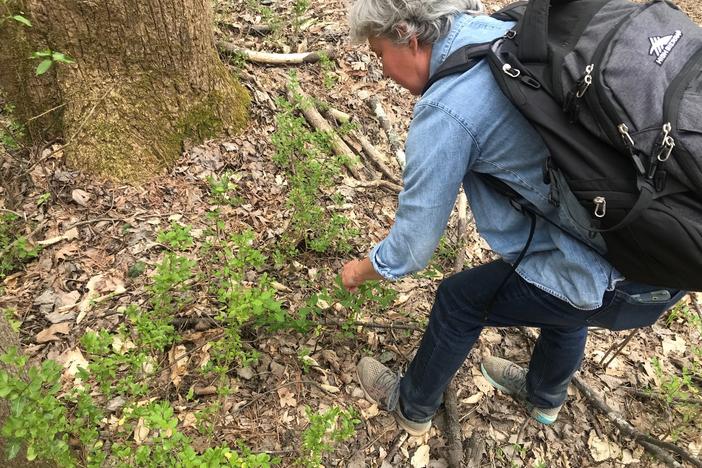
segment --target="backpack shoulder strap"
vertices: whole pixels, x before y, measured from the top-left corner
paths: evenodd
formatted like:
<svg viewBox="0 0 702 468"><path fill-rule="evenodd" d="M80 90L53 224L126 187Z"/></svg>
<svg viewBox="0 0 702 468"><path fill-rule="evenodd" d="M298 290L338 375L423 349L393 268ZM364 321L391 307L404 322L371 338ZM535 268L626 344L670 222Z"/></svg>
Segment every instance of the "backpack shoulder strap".
<svg viewBox="0 0 702 468"><path fill-rule="evenodd" d="M422 95L437 81L444 77L457 73L462 73L469 70L475 66L490 50L492 42L487 43L471 44L462 47L450 54L429 79L422 91Z"/></svg>
<svg viewBox="0 0 702 468"><path fill-rule="evenodd" d="M499 20L504 21L519 21L523 16L527 6L528 2L527 0L521 0L510 4L490 15L492 17Z"/></svg>

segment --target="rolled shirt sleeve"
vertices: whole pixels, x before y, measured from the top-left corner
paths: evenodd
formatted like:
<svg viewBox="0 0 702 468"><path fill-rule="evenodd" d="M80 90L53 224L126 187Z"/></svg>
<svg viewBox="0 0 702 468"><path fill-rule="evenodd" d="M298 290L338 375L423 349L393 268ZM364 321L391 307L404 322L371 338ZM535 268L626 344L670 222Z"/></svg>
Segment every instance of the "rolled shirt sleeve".
<svg viewBox="0 0 702 468"><path fill-rule="evenodd" d="M446 226L464 176L470 167L471 155L479 151L476 142L466 125L438 103L420 101L416 106L406 142L406 152L407 162L403 176L404 186L400 196L394 223L387 237L375 246L370 253L370 260L377 272L385 278L393 280L420 270L427 266Z"/></svg>

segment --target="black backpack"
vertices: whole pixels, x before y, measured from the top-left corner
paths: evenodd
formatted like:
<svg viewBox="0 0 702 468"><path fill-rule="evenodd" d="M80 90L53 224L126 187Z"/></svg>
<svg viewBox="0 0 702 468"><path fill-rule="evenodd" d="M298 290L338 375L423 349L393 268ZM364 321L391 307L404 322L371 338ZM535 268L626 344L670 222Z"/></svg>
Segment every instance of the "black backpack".
<svg viewBox="0 0 702 468"><path fill-rule="evenodd" d="M656 286L702 291L702 30L671 3L661 0L639 5L625 0L535 0L513 4L492 16L519 21L514 29L492 43L468 45L451 54L430 79L424 90L446 75L467 71L485 57L501 89L539 132L551 154L544 168L544 180L551 185L551 201L571 214L570 229L559 223L560 228L584 240L604 239L606 250L602 255L629 279ZM520 196L503 182L484 174L483 179L514 202ZM540 215L534 208L520 204L521 209ZM587 232L586 238L573 232Z"/></svg>

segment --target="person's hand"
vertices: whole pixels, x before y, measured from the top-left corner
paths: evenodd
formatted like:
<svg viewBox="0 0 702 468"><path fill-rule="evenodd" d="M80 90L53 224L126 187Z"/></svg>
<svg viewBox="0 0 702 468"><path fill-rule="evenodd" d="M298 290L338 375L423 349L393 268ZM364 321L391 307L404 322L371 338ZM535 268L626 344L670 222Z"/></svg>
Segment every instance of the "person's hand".
<svg viewBox="0 0 702 468"><path fill-rule="evenodd" d="M341 274L342 285L350 292L356 292L358 288L364 281L361 274L362 265L362 261L356 260L351 260L342 267Z"/></svg>
<svg viewBox="0 0 702 468"><path fill-rule="evenodd" d="M368 280L382 278L374 269L369 259L366 258L362 260L352 260L348 262L343 266L340 274L343 286L350 292L356 292L359 286Z"/></svg>

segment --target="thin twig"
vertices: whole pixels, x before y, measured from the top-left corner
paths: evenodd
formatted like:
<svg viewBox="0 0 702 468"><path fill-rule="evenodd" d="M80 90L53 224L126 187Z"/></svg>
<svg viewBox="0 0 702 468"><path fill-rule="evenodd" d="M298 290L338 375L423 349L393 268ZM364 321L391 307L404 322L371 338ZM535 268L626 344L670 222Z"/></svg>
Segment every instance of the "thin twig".
<svg viewBox="0 0 702 468"><path fill-rule="evenodd" d="M341 321L335 320L325 320L320 323L323 325L344 326L346 325L355 326L359 326L365 328L387 329L394 330L402 330L419 331L423 331L423 329L419 327L413 325L405 324L384 324L365 322L356 321L352 322Z"/></svg>
<svg viewBox="0 0 702 468"><path fill-rule="evenodd" d="M624 389L626 392L636 396L650 400L659 401L667 401L666 396L662 394L655 392L647 392L643 391L630 387L625 386L620 388ZM674 397L669 400L672 402L684 404L697 405L702 405L702 399L686 398L678 397Z"/></svg>
<svg viewBox="0 0 702 468"><path fill-rule="evenodd" d="M609 365L631 340L639 330L638 328L634 328L629 334L621 343L611 357L603 366L605 370ZM609 348L599 363L602 364L605 359L612 349L614 345Z"/></svg>
<svg viewBox="0 0 702 468"><path fill-rule="evenodd" d="M352 185L353 187L376 188L382 188L390 191L395 193L399 193L402 191L402 187L389 181L380 179L365 181L357 181Z"/></svg>
<svg viewBox="0 0 702 468"><path fill-rule="evenodd" d="M450 467L461 467L463 463L464 452L463 449L463 438L459 421L458 410L457 393L454 380L451 381L444 394L445 407L446 411L447 437L449 445L448 452L449 458L448 462ZM464 192L460 192L458 199L457 206L459 222L457 227L458 231L458 244L462 246L466 236L467 228L466 214L467 210L467 198ZM457 257L454 266L454 275L463 270L465 250L462 248L457 251Z"/></svg>

